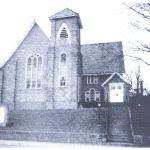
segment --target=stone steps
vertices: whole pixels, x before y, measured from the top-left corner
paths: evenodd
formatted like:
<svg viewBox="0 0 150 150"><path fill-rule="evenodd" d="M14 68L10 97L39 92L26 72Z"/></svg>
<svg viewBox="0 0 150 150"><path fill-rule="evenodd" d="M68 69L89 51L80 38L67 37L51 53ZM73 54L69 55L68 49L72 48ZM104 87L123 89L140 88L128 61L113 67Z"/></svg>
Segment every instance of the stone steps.
<svg viewBox="0 0 150 150"><path fill-rule="evenodd" d="M109 124L108 131L109 139L110 141L119 142L130 142L132 141L131 132L129 116L128 107L126 105L120 104L122 105L116 104L118 105L114 104L115 105L111 104L109 107Z"/></svg>

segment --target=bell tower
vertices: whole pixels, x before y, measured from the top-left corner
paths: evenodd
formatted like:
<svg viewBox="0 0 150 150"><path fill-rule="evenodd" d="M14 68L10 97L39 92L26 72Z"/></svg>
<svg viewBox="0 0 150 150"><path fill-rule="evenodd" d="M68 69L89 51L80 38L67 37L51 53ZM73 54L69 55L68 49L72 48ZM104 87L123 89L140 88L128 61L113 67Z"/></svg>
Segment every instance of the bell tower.
<svg viewBox="0 0 150 150"><path fill-rule="evenodd" d="M53 78L54 82L53 84L54 88L53 93L53 104L54 108L59 109L59 108L66 109L72 109L77 108L78 102L80 98L81 74L82 69L81 66L81 62L82 58L80 50L80 30L82 26L79 14L67 8L62 11L57 13L54 15L50 17L51 23L51 40L53 41L54 53Z"/></svg>

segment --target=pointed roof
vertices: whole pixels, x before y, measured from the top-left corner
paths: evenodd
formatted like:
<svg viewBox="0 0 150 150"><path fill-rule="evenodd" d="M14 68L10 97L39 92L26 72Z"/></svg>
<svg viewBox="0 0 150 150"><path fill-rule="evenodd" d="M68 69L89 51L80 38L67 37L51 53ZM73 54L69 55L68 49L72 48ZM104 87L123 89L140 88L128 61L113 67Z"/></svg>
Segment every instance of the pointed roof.
<svg viewBox="0 0 150 150"><path fill-rule="evenodd" d="M26 31L24 35L18 43L15 49L11 52L10 53L6 58L3 58L5 59L1 62L0 63L0 69L1 69L6 65L4 64L8 64L7 63L15 53L17 50L21 45L25 39L27 37L34 27L35 26L37 25L38 27L48 40L49 40L49 37L47 37L46 33L43 32L43 31L35 20L34 20Z"/></svg>
<svg viewBox="0 0 150 150"><path fill-rule="evenodd" d="M105 86L108 82L109 83L112 78L117 75L122 81L129 85L132 85L127 81L126 80L126 79L118 73L116 72L114 73L105 81L104 82L101 86Z"/></svg>
<svg viewBox="0 0 150 150"><path fill-rule="evenodd" d="M65 8L65 9L49 17L50 20L61 19L59 18L64 18L77 17L78 18L78 22L81 29L82 27L82 25L79 14L73 11L68 8Z"/></svg>

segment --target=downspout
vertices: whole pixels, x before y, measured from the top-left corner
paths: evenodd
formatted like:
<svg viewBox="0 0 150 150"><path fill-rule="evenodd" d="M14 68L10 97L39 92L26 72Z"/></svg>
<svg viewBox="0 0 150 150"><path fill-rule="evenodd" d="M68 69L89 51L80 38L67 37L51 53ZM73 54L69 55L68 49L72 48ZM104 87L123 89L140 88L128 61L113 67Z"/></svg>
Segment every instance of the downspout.
<svg viewBox="0 0 150 150"><path fill-rule="evenodd" d="M4 73L4 67L2 70L2 80L1 93L1 99L0 103L3 104L4 92L4 78L5 80Z"/></svg>
<svg viewBox="0 0 150 150"><path fill-rule="evenodd" d="M55 92L54 85L54 78L55 68L55 64L56 50L56 20L55 22L55 26L54 24L55 28L55 31L54 29L55 34L54 39L54 53L53 66L53 92L52 90L53 94L52 99L53 102L52 101L53 105L52 103L53 107L52 105L53 109L55 108L55 104L54 103L55 103L54 96Z"/></svg>
<svg viewBox="0 0 150 150"><path fill-rule="evenodd" d="M79 96L79 57L77 52L77 107L78 109Z"/></svg>
<svg viewBox="0 0 150 150"><path fill-rule="evenodd" d="M16 90L17 86L17 78L18 64L18 60L16 61L15 72L15 81L14 85L15 83L14 88L14 110L16 110L16 94L17 88Z"/></svg>

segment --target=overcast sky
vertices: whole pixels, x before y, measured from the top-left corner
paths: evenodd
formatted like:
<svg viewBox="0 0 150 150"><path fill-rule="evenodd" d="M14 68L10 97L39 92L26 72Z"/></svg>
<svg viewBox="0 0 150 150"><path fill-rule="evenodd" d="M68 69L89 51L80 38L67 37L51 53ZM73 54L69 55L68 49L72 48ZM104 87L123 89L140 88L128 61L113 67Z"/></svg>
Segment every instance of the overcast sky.
<svg viewBox="0 0 150 150"><path fill-rule="evenodd" d="M122 41L125 53L131 50L130 44L135 40L146 40L150 39L150 35L145 35L147 34L136 30L131 27L130 22L136 16L122 4L123 2L127 4L131 5L138 2L148 2L148 0L88 0L4 0L0 2L0 17L1 21L0 30L0 64L7 59L21 41L28 30L33 21L35 20L46 34L50 38L50 22L48 18L50 16L57 12L62 10L67 7L79 13L80 15L83 26L81 33L81 44L90 43L112 42L114 41ZM145 86L150 87L149 75L150 73L150 67L142 65L141 71L145 82ZM135 70L138 65L138 63L134 61L130 61L126 58L126 69L128 73Z"/></svg>

